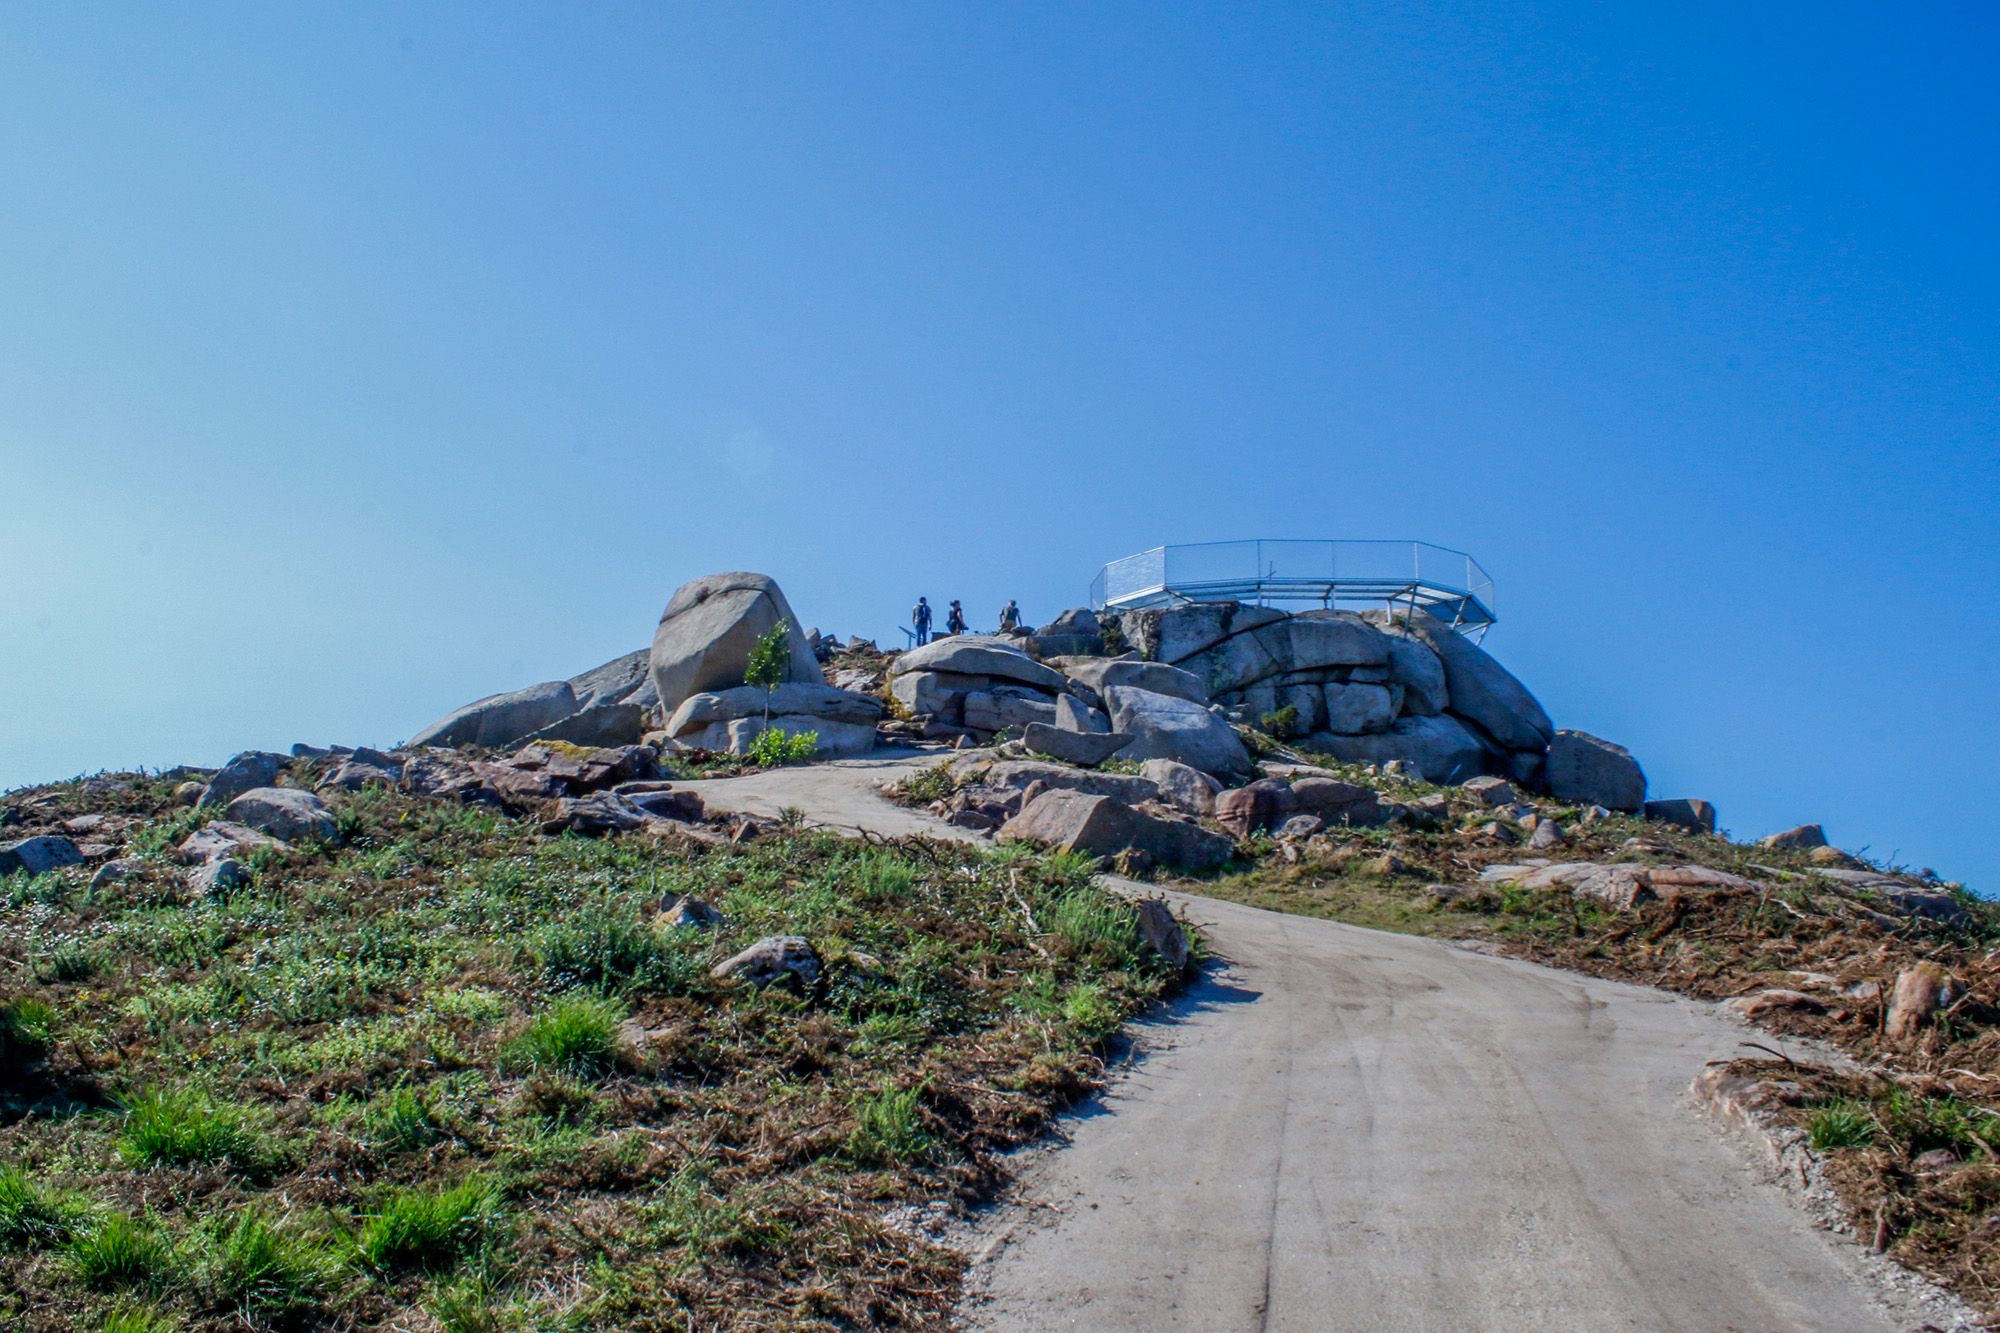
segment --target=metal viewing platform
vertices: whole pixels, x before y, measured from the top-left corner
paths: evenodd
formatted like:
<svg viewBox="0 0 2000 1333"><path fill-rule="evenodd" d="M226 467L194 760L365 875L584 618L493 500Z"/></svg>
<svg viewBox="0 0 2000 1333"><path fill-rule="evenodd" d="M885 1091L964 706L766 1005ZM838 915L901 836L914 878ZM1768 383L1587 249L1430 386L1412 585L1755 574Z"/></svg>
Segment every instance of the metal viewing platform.
<svg viewBox="0 0 2000 1333"><path fill-rule="evenodd" d="M1423 542L1376 540L1250 540L1159 547L1107 563L1090 585L1092 609L1116 611L1228 600L1261 604L1306 603L1325 610L1401 604L1423 608L1477 640L1495 622L1492 579L1469 554Z"/></svg>

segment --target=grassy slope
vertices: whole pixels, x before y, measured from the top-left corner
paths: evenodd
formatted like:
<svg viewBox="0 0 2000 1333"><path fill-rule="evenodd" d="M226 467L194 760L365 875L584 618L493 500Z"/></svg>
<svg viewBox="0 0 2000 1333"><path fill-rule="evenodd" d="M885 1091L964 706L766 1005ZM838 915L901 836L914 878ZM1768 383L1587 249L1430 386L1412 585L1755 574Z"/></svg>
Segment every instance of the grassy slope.
<svg viewBox="0 0 2000 1333"><path fill-rule="evenodd" d="M171 806L167 782L128 778L125 789L91 792L76 783L9 796L31 819L9 838L86 810L119 810L139 821L123 842L154 858L144 875L92 890L86 869L0 882L0 1325L27 1329L280 1326L627 1329L872 1326L934 1322L955 1293L959 1259L882 1223L897 1202L976 1192L989 1183L992 1150L1020 1141L1096 1076L1095 1045L1167 983L1137 944L1130 908L1094 888L1076 860L926 845L879 847L786 830L736 848L688 848L639 839L540 838L529 823L380 790L334 799L344 843L259 859L252 884L216 899L191 899L165 852L199 821ZM824 994L802 997L710 980L708 967L759 936L806 934L828 962ZM659 924L657 902L690 891L729 914L720 938Z"/></svg>

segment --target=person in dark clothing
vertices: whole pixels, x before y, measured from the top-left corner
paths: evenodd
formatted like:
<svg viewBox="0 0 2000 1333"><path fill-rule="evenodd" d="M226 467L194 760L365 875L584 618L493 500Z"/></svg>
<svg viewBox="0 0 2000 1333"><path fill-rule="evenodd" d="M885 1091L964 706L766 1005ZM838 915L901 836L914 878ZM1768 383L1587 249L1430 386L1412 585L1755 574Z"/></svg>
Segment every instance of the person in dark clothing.
<svg viewBox="0 0 2000 1333"><path fill-rule="evenodd" d="M931 637L932 611L925 596L920 596L912 614L912 623L915 633L915 640L917 647L928 643Z"/></svg>
<svg viewBox="0 0 2000 1333"><path fill-rule="evenodd" d="M1004 633L1014 631L1020 627L1020 612L1015 600L1010 599L1000 613L999 628Z"/></svg>
<svg viewBox="0 0 2000 1333"><path fill-rule="evenodd" d="M951 635L965 634L967 627L959 600L953 600L950 605L947 621L947 633Z"/></svg>

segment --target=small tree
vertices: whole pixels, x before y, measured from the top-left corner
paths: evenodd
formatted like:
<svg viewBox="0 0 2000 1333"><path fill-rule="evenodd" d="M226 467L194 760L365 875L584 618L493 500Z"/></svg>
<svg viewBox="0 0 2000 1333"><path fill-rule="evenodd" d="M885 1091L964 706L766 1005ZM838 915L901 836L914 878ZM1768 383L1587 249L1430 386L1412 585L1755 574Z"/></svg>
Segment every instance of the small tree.
<svg viewBox="0 0 2000 1333"><path fill-rule="evenodd" d="M746 684L762 687L766 692L764 723L769 728L772 693L783 682L789 662L789 621L781 619L776 625L759 637L749 654L745 675Z"/></svg>

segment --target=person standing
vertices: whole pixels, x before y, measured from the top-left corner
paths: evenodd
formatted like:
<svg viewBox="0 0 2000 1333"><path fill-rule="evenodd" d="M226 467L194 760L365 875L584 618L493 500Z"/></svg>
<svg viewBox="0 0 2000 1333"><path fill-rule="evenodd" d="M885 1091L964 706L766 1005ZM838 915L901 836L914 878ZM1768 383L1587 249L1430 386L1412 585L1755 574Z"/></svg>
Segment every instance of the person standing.
<svg viewBox="0 0 2000 1333"><path fill-rule="evenodd" d="M932 611L925 596L920 596L912 614L912 622L915 633L915 642L918 647L929 643L932 620Z"/></svg>
<svg viewBox="0 0 2000 1333"><path fill-rule="evenodd" d="M1015 599L1010 599L1000 613L999 628L1002 633L1009 633L1018 629L1020 625L1020 613Z"/></svg>
<svg viewBox="0 0 2000 1333"><path fill-rule="evenodd" d="M956 598L951 602L947 620L947 635L960 635L966 633L967 628L960 603Z"/></svg>

